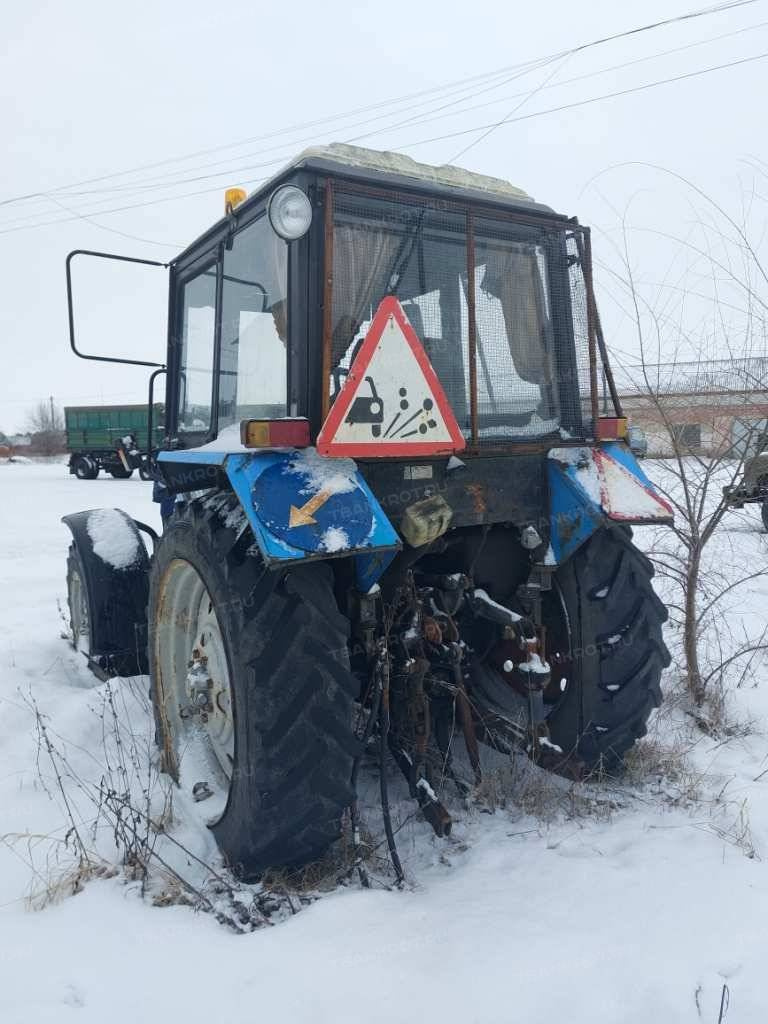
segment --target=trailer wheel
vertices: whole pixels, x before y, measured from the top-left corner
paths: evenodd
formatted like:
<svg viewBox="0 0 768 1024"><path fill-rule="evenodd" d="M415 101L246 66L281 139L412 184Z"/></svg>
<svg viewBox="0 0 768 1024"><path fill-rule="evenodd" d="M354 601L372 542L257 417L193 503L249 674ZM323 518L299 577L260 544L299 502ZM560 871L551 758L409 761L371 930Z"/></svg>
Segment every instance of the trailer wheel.
<svg viewBox="0 0 768 1024"><path fill-rule="evenodd" d="M94 460L87 456L81 455L73 458L72 467L75 476L81 480L92 480L98 478L99 469L98 465Z"/></svg>
<svg viewBox="0 0 768 1024"><path fill-rule="evenodd" d="M246 878L254 878L270 866L303 864L320 856L339 835L342 814L351 801L350 772L358 747L352 728L352 710L360 686L350 671L347 644L350 623L337 609L330 568L321 562L280 571L269 570L250 551L254 539L243 523L232 525L235 499L222 507L220 495L178 506L160 540L151 568L149 608L151 688L164 765L188 795L206 798L200 805L219 845L233 869Z"/></svg>
<svg viewBox="0 0 768 1024"><path fill-rule="evenodd" d="M127 469L120 464L114 464L107 470L114 479L127 479L132 476L133 470L131 469Z"/></svg>
<svg viewBox="0 0 768 1024"><path fill-rule="evenodd" d="M547 655L552 668L552 682L546 696L552 707L548 720L552 739L566 752L575 752L587 765L612 770L619 766L625 753L644 733L652 709L661 703L660 676L671 660L662 638L662 625L668 613L651 586L654 570L649 560L632 543L630 529L612 525L597 531L556 574L544 606L544 621L547 628Z"/></svg>

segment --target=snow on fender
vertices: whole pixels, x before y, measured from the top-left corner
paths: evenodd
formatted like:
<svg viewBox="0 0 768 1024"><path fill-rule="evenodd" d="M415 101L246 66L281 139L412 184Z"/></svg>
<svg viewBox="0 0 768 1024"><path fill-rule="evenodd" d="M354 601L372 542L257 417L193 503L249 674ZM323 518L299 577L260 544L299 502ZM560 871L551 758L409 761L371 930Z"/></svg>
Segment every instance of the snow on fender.
<svg viewBox="0 0 768 1024"><path fill-rule="evenodd" d="M139 549L142 545L140 536L126 514L116 509L105 508L92 511L88 514L87 531L92 543L94 553L107 564L118 570L126 569L136 564L139 558Z"/></svg>
<svg viewBox="0 0 768 1024"><path fill-rule="evenodd" d="M71 531L73 540L68 559L68 588L71 603L73 573L77 576L77 592L84 595L89 631L88 656L89 664L102 678L114 675L127 676L147 671L147 615L149 558L136 523L120 509L99 509L70 514L61 519Z"/></svg>
<svg viewBox="0 0 768 1024"><path fill-rule="evenodd" d="M563 564L607 519L625 523L670 523L673 519L673 509L657 492L628 447L622 442L608 442L597 448L578 446L553 448L548 454L548 475L550 510L550 550L547 554L547 564Z"/></svg>

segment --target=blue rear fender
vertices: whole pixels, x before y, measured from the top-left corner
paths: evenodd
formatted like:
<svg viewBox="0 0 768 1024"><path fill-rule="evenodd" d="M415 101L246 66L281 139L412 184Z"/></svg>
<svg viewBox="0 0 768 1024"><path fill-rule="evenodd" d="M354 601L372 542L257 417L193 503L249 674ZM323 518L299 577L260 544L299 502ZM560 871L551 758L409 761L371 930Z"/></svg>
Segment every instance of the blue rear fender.
<svg viewBox="0 0 768 1024"><path fill-rule="evenodd" d="M322 458L312 449L273 451L210 452L198 450L159 452L158 463L214 467L225 474L245 513L264 561L270 566L341 557L355 557L357 585L365 592L375 584L401 546L399 536L352 460Z"/></svg>
<svg viewBox="0 0 768 1024"><path fill-rule="evenodd" d="M548 454L547 465L551 546L547 561L557 564L567 561L582 544L607 520L629 524L671 523L673 518L672 508L657 492L627 445L621 441L611 441L596 447L565 447L552 449Z"/></svg>

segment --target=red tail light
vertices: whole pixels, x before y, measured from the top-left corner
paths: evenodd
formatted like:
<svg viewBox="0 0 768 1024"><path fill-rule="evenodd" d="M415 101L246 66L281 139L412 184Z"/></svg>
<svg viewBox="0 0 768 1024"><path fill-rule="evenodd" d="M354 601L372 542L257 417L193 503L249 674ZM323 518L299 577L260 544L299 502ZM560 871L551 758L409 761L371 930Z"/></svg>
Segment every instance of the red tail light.
<svg viewBox="0 0 768 1024"><path fill-rule="evenodd" d="M304 448L310 445L309 421L305 418L284 418L271 420L265 419L250 419L241 421L240 429L241 443L247 448Z"/></svg>
<svg viewBox="0 0 768 1024"><path fill-rule="evenodd" d="M600 417L597 422L596 436L598 440L613 440L627 437L628 422L625 417Z"/></svg>

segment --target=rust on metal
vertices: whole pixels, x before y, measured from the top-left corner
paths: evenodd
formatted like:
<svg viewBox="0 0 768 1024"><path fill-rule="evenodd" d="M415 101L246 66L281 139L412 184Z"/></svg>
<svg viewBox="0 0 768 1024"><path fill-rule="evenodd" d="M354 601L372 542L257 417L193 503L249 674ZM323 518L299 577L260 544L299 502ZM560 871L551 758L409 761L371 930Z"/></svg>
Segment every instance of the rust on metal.
<svg viewBox="0 0 768 1024"><path fill-rule="evenodd" d="M477 734L476 733L470 705L460 668L457 664L456 677L456 705L469 760L473 771L476 785L480 784L482 780L482 774Z"/></svg>
<svg viewBox="0 0 768 1024"><path fill-rule="evenodd" d="M477 352L476 296L475 269L474 217L471 209L466 213L467 294L469 379L470 391L470 413L471 439L473 444L477 444L478 438Z"/></svg>
<svg viewBox="0 0 768 1024"><path fill-rule="evenodd" d="M332 313L333 291L333 229L334 197L332 180L328 179L325 186L324 231L324 270L322 349L322 420L325 421L330 407L330 384L332 357Z"/></svg>
<svg viewBox="0 0 768 1024"><path fill-rule="evenodd" d="M474 482L466 485L466 490L471 499L474 513L483 520L487 512L487 494L485 485L480 482Z"/></svg>
<svg viewBox="0 0 768 1024"><path fill-rule="evenodd" d="M430 666L428 659L421 657L417 657L411 661L407 669L408 683L408 711L414 738L414 754L412 770L413 776L412 785L415 786L420 776L425 763L431 728L428 699L424 687L424 680Z"/></svg>
<svg viewBox="0 0 768 1024"><path fill-rule="evenodd" d="M610 392L615 414L618 418L624 415L621 401L615 383L608 355L600 318L594 294L592 254L590 229L578 227L575 236L576 243L582 262L582 268L587 294L587 309L589 337L590 345L593 345L593 332L599 349L605 378ZM593 391L593 412L597 407L597 385L596 370Z"/></svg>
<svg viewBox="0 0 768 1024"><path fill-rule="evenodd" d="M443 638L443 633L440 625L434 617L428 616L424 616L423 625L424 636L427 642L436 646L441 645Z"/></svg>
<svg viewBox="0 0 768 1024"><path fill-rule="evenodd" d="M601 357L604 376L610 392L615 414L618 417L624 417L623 407L615 382L611 365L608 356L605 340L598 308L593 296L594 313L597 342ZM590 280L590 290L592 285Z"/></svg>
<svg viewBox="0 0 768 1024"><path fill-rule="evenodd" d="M444 806L438 801L432 801L421 807L424 818L431 826L438 837L446 837L450 835L453 822L451 816Z"/></svg>
<svg viewBox="0 0 768 1024"><path fill-rule="evenodd" d="M561 231L567 229L573 222L571 218L542 211L529 212L519 206L512 209L501 203L492 200L484 202L482 198L473 199L440 197L431 196L427 193L416 192L365 184L346 179L337 179L337 191L346 193L379 198L385 201L414 204L438 212L463 214L470 208L481 216L532 226L551 228Z"/></svg>
<svg viewBox="0 0 768 1024"><path fill-rule="evenodd" d="M582 269L587 295L587 321L590 393L590 402L593 437L596 433L599 416L599 399L597 375L596 329L595 318L595 307L592 283L591 249L589 231L581 228L577 228L577 236L577 246L581 249ZM578 238L582 243L578 246Z"/></svg>

